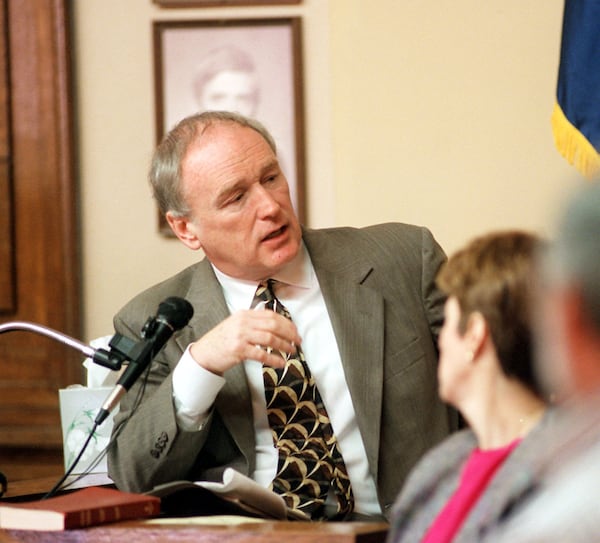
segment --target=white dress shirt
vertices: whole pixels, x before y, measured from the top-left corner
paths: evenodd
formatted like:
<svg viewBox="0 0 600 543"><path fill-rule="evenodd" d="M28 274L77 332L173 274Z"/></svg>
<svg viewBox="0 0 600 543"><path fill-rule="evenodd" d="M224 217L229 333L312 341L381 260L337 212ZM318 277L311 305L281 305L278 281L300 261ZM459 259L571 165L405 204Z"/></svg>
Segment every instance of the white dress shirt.
<svg viewBox="0 0 600 543"><path fill-rule="evenodd" d="M374 481L369 471L365 448L359 431L336 340L324 300L307 249L303 246L297 257L272 279L278 280L274 288L277 297L290 313L302 339L302 348L325 405L345 463L354 493L356 512L370 515L381 514ZM173 394L178 424L183 430L192 431L201 428L216 397L225 382L224 378L202 368L193 360L188 347L173 372ZM267 418L261 362L245 359L244 366L248 379L252 401L254 425L256 438L256 470L251 476L266 488L276 475L278 453L274 446ZM231 312L250 308L258 283L231 278L212 266L222 287L227 305Z"/></svg>

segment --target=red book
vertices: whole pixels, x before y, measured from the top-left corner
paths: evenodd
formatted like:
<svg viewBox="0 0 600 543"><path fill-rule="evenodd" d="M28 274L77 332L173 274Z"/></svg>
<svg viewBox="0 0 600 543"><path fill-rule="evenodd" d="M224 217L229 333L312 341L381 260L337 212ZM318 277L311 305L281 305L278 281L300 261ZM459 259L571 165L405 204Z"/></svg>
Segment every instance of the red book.
<svg viewBox="0 0 600 543"><path fill-rule="evenodd" d="M85 527L124 520L156 516L160 513L160 499L150 495L123 492L115 489L99 487L88 487L83 489L48 499L21 503L6 503L0 502L0 528L47 531L53 531Z"/></svg>

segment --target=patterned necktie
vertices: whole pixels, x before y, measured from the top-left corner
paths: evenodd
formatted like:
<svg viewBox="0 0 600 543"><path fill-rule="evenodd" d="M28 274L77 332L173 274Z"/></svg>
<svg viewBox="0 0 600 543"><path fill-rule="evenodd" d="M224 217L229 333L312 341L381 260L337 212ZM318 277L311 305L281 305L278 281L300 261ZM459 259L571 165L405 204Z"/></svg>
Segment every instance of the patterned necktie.
<svg viewBox="0 0 600 543"><path fill-rule="evenodd" d="M325 519L325 503L330 487L333 491L337 502L337 511L332 520L343 520L353 511L354 501L350 480L325 408L313 377L305 361L302 350L298 347L294 356L281 352L287 363L282 370L263 366L267 413L275 445L279 452L277 475L272 483L272 489L283 497L288 507L302 511L314 519ZM262 300L267 307L291 320L290 314L273 293L273 280L269 279L266 283L261 283L257 289L252 307Z"/></svg>

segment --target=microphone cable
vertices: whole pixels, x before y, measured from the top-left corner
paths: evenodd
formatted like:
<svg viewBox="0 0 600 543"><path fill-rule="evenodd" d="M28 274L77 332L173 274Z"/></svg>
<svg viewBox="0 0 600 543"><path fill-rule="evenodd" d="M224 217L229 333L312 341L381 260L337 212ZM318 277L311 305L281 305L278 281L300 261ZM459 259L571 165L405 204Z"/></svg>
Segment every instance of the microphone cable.
<svg viewBox="0 0 600 543"><path fill-rule="evenodd" d="M108 443L96 456L82 473L77 475L74 479L65 484L65 482L81 459L95 432L99 425L95 420L93 426L77 456L62 476L53 487L40 499L44 500L53 497L58 491L65 490L75 483L91 473L94 468L98 465L118 437L138 408L144 395L149 376L151 364L148 364L147 368L145 369L141 387L136 396L133 407L129 415L112 434Z"/></svg>

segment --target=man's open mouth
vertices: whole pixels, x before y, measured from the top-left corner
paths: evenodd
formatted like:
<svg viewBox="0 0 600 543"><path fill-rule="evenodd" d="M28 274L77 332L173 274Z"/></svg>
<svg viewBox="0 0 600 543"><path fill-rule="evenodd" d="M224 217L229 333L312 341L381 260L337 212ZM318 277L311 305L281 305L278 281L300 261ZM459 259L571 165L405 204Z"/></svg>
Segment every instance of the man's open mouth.
<svg viewBox="0 0 600 543"><path fill-rule="evenodd" d="M284 226L282 226L282 227L271 233L263 239L263 241L267 241L276 237L280 235L284 232L286 227Z"/></svg>

